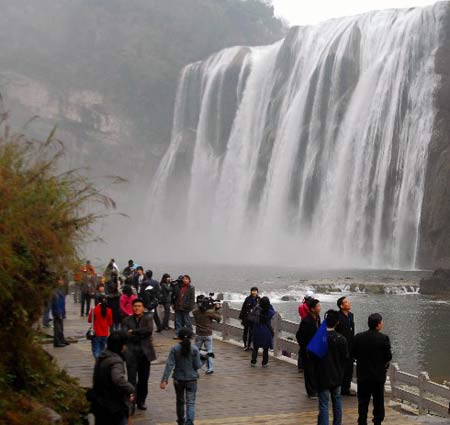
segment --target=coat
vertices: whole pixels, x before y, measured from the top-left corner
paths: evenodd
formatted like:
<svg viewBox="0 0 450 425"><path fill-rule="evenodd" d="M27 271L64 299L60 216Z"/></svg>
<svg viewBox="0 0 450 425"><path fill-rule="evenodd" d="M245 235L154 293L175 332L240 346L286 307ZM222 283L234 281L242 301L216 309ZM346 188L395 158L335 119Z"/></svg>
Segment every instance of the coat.
<svg viewBox="0 0 450 425"><path fill-rule="evenodd" d="M341 311L339 311L339 322L336 327L336 331L345 337L348 345L349 354L352 352L353 341L355 333L354 317L353 313L349 312L347 316Z"/></svg>
<svg viewBox="0 0 450 425"><path fill-rule="evenodd" d="M302 355L307 355L307 346L308 344L314 336L320 326L321 321L319 316L317 320L310 312L301 322L298 330L296 336L298 342L300 346L300 351Z"/></svg>
<svg viewBox="0 0 450 425"><path fill-rule="evenodd" d="M315 369L317 386L319 391L326 390L341 386L343 380L345 363L349 356L346 339L334 330L327 330L327 340L328 348L327 353L323 359L315 358L317 365Z"/></svg>
<svg viewBox="0 0 450 425"><path fill-rule="evenodd" d="M215 309L202 310L197 306L193 311L194 318L196 327L196 335L201 336L211 336L213 331L212 324L213 320L219 323L222 317L219 311Z"/></svg>
<svg viewBox="0 0 450 425"><path fill-rule="evenodd" d="M189 312L193 310L195 306L195 289L190 283L186 289L184 296L182 296L182 291L183 285L176 285L174 293L174 306L175 310ZM181 298L181 303L180 301Z"/></svg>
<svg viewBox="0 0 450 425"><path fill-rule="evenodd" d="M113 322L114 324L121 323L122 318L120 306L120 299L121 295L118 293L116 294L109 294L107 297L108 307L110 307L112 312Z"/></svg>
<svg viewBox="0 0 450 425"><path fill-rule="evenodd" d="M151 279L147 279L142 282L140 291L139 296L144 302L144 306L150 311L155 309L158 305L161 294L160 285L156 280Z"/></svg>
<svg viewBox="0 0 450 425"><path fill-rule="evenodd" d="M368 330L368 331L356 334L353 343L353 357L357 362L357 378L358 382L385 382L386 378L386 373L389 366L392 356L390 341L388 336L376 330Z"/></svg>
<svg viewBox="0 0 450 425"><path fill-rule="evenodd" d="M120 309L122 316L131 316L133 313L132 306L132 302L138 297L134 294L130 295L122 294L120 297L120 302L119 300L120 305Z"/></svg>
<svg viewBox="0 0 450 425"><path fill-rule="evenodd" d="M197 380L198 376L197 370L201 368L202 364L200 358L199 348L195 345L191 345L191 353L184 357L181 352L182 346L178 344L172 347L167 360L165 369L161 381L164 382L168 381L171 372L174 368L173 379L181 381L190 381Z"/></svg>
<svg viewBox="0 0 450 425"><path fill-rule="evenodd" d="M51 309L53 317L64 318L65 314L66 314L65 307L65 298L64 294L61 289L56 289L52 298L51 305Z"/></svg>
<svg viewBox="0 0 450 425"><path fill-rule="evenodd" d="M172 303L172 298L174 290L173 285L171 282L167 283L165 282L160 284L161 295L160 296L160 304L168 304Z"/></svg>
<svg viewBox="0 0 450 425"><path fill-rule="evenodd" d="M127 358L127 363L136 361L136 357L140 356L143 353L149 362L156 360L156 354L154 349L152 340L153 326L153 314L145 314L138 318L133 315L125 318L122 325L123 330L127 333L128 337L126 360ZM128 330L134 331L129 334Z"/></svg>
<svg viewBox="0 0 450 425"><path fill-rule="evenodd" d="M135 390L132 384L129 383L125 374L124 362L120 355L107 350L101 353L96 362L94 370L93 387L94 396L93 405L94 414L97 411L105 410L113 414L123 412L124 415L128 416L128 408L127 401L129 397Z"/></svg>
<svg viewBox="0 0 450 425"><path fill-rule="evenodd" d="M251 295L250 295L245 298L245 299L242 305L241 310L239 316L239 321L240 319L243 326L250 324L249 323L247 319L248 319L248 315L253 308L257 305L260 299L259 295L256 298Z"/></svg>
<svg viewBox="0 0 450 425"><path fill-rule="evenodd" d="M94 308L90 310L88 317L88 323L93 323L93 328L96 336L101 337L107 337L109 334L109 329L111 325L112 327L113 321L112 310L107 306L105 318L103 316L101 310L101 305L97 304Z"/></svg>
<svg viewBox="0 0 450 425"><path fill-rule="evenodd" d="M271 326L271 320L275 313L275 311L271 305L269 308L268 314L264 314L260 309L259 318L259 323L253 323L253 343L254 347L262 348L265 349L269 348L273 348L273 340Z"/></svg>

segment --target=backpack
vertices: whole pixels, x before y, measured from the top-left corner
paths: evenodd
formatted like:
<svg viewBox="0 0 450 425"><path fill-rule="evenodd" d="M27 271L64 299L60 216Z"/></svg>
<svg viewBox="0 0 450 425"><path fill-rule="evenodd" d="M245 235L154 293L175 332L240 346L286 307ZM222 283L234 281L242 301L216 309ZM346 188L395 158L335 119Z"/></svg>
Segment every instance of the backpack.
<svg viewBox="0 0 450 425"><path fill-rule="evenodd" d="M158 306L159 302L159 300L156 293L157 291L155 288L150 285L142 291L144 304L148 311L152 311L153 310Z"/></svg>
<svg viewBox="0 0 450 425"><path fill-rule="evenodd" d="M259 306L258 305L256 306L250 310L247 316L247 321L254 324L259 324L260 322L260 315L261 311Z"/></svg>

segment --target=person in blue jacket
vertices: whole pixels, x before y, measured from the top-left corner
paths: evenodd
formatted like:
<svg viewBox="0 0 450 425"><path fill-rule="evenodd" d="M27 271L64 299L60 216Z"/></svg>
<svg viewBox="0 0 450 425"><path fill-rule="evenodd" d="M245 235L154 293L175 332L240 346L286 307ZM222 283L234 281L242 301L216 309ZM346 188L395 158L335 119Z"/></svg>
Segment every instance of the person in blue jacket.
<svg viewBox="0 0 450 425"><path fill-rule="evenodd" d="M63 320L66 314L65 305L65 295L62 289L64 282L63 278L58 278L58 286L53 295L51 303L51 309L53 318L54 334L54 347L64 347L70 343L65 339L64 334Z"/></svg>
<svg viewBox="0 0 450 425"><path fill-rule="evenodd" d="M263 349L262 367L268 367L268 351L273 348L273 333L271 325L271 320L275 313L275 311L271 304L268 297L262 297L252 316L253 318L253 349L252 353L251 366L255 368L257 359L259 348Z"/></svg>

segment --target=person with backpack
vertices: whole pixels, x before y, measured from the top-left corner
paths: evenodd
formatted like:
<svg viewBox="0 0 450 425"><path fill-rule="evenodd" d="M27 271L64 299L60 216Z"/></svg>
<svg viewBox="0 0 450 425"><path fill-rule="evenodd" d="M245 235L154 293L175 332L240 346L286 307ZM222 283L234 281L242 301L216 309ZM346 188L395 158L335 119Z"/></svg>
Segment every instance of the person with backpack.
<svg viewBox="0 0 450 425"><path fill-rule="evenodd" d="M349 355L345 338L335 330L336 326L339 322L339 313L334 310L328 310L325 317L326 327L326 337L327 349L325 355L321 358L315 356L316 366L316 379L319 401L319 406L318 425L329 425L329 400L331 395L333 414L333 425L342 425L342 410L341 387L342 380L344 375L345 365Z"/></svg>
<svg viewBox="0 0 450 425"><path fill-rule="evenodd" d="M88 397L92 404L92 412L95 417L95 425L126 425L129 414L129 403L133 403L135 388L127 381L125 373L124 363L122 356L127 340L127 335L119 332L114 332L108 337L106 350L101 353L96 361L93 379L93 389L89 391Z"/></svg>
<svg viewBox="0 0 450 425"><path fill-rule="evenodd" d="M253 323L247 319L250 313L257 305L260 299L258 292L259 292L257 287L252 287L250 291L250 295L246 297L242 305L241 310L239 315L239 319L244 328L243 331L243 335L244 351L247 351L251 349L252 342L253 336Z"/></svg>
<svg viewBox="0 0 450 425"><path fill-rule="evenodd" d="M179 329L178 334L180 342L171 349L161 381L160 388L164 390L167 387L170 374L174 368L173 376L172 374L176 395L176 401L177 423L185 425L193 425L195 417L195 403L197 388L198 370L202 365L199 350L196 345L191 344L191 340L193 336L193 332L191 328L184 327Z"/></svg>
<svg viewBox="0 0 450 425"><path fill-rule="evenodd" d="M262 348L263 350L262 367L268 367L268 351L273 348L273 331L271 325L271 318L275 315L275 311L271 304L268 297L262 297L259 303L252 311L248 318L253 324L253 346L251 362L252 367L256 367L257 358L259 349Z"/></svg>
<svg viewBox="0 0 450 425"><path fill-rule="evenodd" d="M161 322L157 312L157 309L161 295L161 291L159 282L153 279L152 280L153 272L150 270L146 270L144 280L142 281L140 293L139 297L143 300L145 307L153 318L157 328L157 332L161 332L162 330Z"/></svg>
<svg viewBox="0 0 450 425"><path fill-rule="evenodd" d="M107 297L103 295L103 298L99 299L99 303L95 307L90 310L88 317L88 323L91 323L94 331L94 335L91 341L92 352L95 359L97 359L106 346L107 338L109 334L109 330L113 323L112 311L107 305Z"/></svg>
<svg viewBox="0 0 450 425"><path fill-rule="evenodd" d="M308 302L309 310L308 315L302 320L296 335L297 341L300 347L300 354L303 358L305 387L308 397L315 399L317 398L317 386L315 376L315 364L314 360L308 352L307 347L309 343L316 333L320 326L320 312L321 308L319 300L313 299Z"/></svg>

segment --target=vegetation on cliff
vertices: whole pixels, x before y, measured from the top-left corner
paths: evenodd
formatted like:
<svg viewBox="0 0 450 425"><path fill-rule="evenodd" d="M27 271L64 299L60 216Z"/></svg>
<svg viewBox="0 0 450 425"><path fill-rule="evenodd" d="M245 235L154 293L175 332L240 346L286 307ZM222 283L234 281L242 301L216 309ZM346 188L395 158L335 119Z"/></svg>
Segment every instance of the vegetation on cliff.
<svg viewBox="0 0 450 425"><path fill-rule="evenodd" d="M78 248L89 228L101 214L95 212L114 205L113 201L99 193L91 182L75 172L58 173L58 161L64 151L53 131L45 141L32 140L21 134L12 132L7 123L7 113L0 113L0 332L0 340L4 346L0 360L0 423L10 425L49 424L46 407L56 410L63 418L63 423L74 425L81 422L81 417L86 408L83 391L78 387L75 381L59 370L39 345L32 327L40 318L45 301L50 298L58 277L78 261Z"/></svg>

